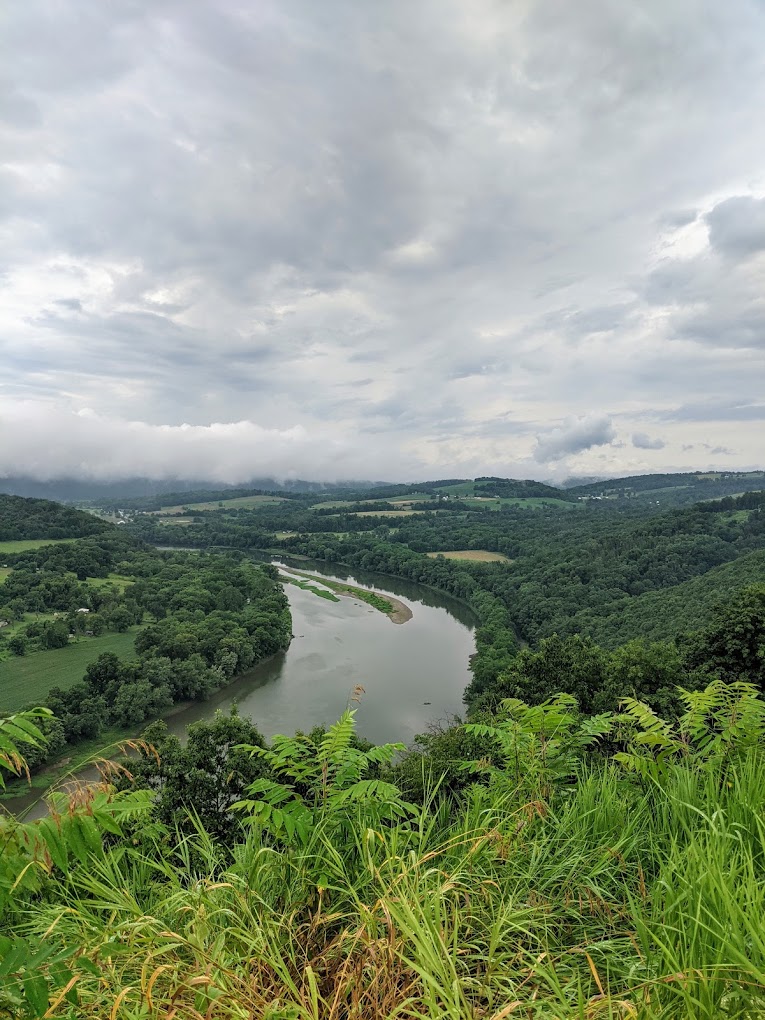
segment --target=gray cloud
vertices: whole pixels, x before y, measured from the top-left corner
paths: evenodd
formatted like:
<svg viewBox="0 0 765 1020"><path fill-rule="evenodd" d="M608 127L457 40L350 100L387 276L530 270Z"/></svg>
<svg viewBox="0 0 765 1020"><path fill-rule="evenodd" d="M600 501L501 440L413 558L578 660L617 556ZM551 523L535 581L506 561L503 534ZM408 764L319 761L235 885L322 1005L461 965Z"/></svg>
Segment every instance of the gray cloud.
<svg viewBox="0 0 765 1020"><path fill-rule="evenodd" d="M595 447L610 444L616 439L616 431L610 418L604 415L590 415L576 420L570 419L562 426L538 437L534 456L539 463L546 463L556 461L574 454L577 454Z"/></svg>
<svg viewBox="0 0 765 1020"><path fill-rule="evenodd" d="M747 195L730 198L717 204L705 217L709 230L709 241L713 249L728 257L737 258L745 257L756 252L765 250L765 199L757 199Z"/></svg>
<svg viewBox="0 0 765 1020"><path fill-rule="evenodd" d="M660 450L664 448L666 444L664 440L658 437L652 438L647 434L642 432L637 432L632 435L632 444L634 448L653 450Z"/></svg>
<svg viewBox="0 0 765 1020"><path fill-rule="evenodd" d="M765 8L748 0L646 0L639 18L603 0L517 5L488 0L357 5L346 0L240 3L229 0L140 0L98 7L84 22L75 6L27 0L4 17L5 56L0 81L0 356L0 420L16 421L21 406L34 447L23 447L35 472L112 470L76 413L90 408L128 469L182 461L196 477L212 448L227 472L250 472L249 440L265 472L273 449L301 471L363 472L361 445L388 476L533 470L540 451L584 474L656 469L682 455L688 467L706 467L704 439L718 407L750 409L724 419L731 462L750 465L762 454L752 430L730 431L758 404L765 363L762 285L765 137L751 129L765 103ZM622 436L660 429L666 445L646 462L640 446L615 443L592 407L607 407ZM16 469L17 449L0 435L0 471ZM329 454L320 458L312 437L324 436ZM74 446L46 443L52 428Z"/></svg>
<svg viewBox="0 0 765 1020"><path fill-rule="evenodd" d="M661 413L660 418L665 421L694 422L711 422L718 421L741 422L765 421L765 403L731 402L722 402L711 400L703 404L691 404L683 405L675 409Z"/></svg>

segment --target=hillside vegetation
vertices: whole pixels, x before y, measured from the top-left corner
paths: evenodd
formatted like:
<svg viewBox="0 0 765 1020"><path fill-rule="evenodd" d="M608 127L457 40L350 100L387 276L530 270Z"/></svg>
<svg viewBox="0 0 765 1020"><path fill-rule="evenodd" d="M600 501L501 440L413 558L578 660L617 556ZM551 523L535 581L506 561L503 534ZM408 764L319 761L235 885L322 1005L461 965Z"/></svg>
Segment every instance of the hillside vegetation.
<svg viewBox="0 0 765 1020"><path fill-rule="evenodd" d="M0 493L0 542L33 539L68 539L104 533L105 525L96 518L60 504L40 499L29 499Z"/></svg>

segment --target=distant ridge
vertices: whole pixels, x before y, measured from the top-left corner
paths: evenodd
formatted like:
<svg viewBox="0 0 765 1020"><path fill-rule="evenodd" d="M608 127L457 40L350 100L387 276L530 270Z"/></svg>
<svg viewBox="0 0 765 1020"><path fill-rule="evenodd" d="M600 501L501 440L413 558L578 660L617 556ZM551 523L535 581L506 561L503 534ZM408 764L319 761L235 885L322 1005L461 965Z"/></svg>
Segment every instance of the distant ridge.
<svg viewBox="0 0 765 1020"><path fill-rule="evenodd" d="M371 488L383 483L366 480L351 480L340 483L328 483L295 479L288 479L282 482L272 478L256 478L236 484L228 484L208 479L178 479L174 478L154 479L136 477L110 481L87 480L72 478L60 478L43 481L26 476L0 477L0 493L65 502L86 502L100 500L137 499L170 493L179 494L192 492L231 491L245 488L269 491L319 492L337 488Z"/></svg>

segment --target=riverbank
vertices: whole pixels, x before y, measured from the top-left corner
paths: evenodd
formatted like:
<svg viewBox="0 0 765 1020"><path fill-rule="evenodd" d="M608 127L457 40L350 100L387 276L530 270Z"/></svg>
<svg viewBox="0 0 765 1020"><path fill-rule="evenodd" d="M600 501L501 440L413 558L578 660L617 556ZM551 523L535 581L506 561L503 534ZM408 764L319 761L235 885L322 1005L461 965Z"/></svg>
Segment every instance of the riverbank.
<svg viewBox="0 0 765 1020"><path fill-rule="evenodd" d="M66 788L68 784L77 782L82 770L98 770L100 764L124 757L129 751L131 742L140 739L140 735L149 725L160 720L168 722L197 705L205 704L205 701L184 700L175 703L159 715L148 718L141 723L128 727L111 727L101 732L97 737L85 739L67 747L64 754L32 771L28 781L24 776L6 778L5 788L0 791L0 813L7 811L13 814L22 815L41 801L50 793ZM210 699L224 692L249 672L239 674L211 693ZM284 653L284 649L263 658L254 668L267 666Z"/></svg>

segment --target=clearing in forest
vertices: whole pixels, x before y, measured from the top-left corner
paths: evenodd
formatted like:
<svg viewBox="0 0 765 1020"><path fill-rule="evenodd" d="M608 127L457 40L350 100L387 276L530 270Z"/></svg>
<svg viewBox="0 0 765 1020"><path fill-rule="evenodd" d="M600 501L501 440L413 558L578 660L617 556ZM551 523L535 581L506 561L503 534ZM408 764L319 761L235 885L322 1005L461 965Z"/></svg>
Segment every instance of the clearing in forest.
<svg viewBox="0 0 765 1020"><path fill-rule="evenodd" d="M62 539L28 539L0 541L0 557L4 553L16 553L39 548L48 545L69 541L74 541L77 539Z"/></svg>
<svg viewBox="0 0 765 1020"><path fill-rule="evenodd" d="M0 662L0 712L13 712L28 704L41 702L47 695L51 687L56 686L66 689L83 679L86 667L104 653L111 652L123 659L131 659L135 653L135 640L139 627L131 627L127 633L110 633L95 637L82 637L62 648L35 652L19 657L14 656Z"/></svg>
<svg viewBox="0 0 765 1020"><path fill-rule="evenodd" d="M513 561L502 554L485 550L458 550L454 551L446 551L428 552L426 555L431 558L435 558L441 556L448 559L461 560L467 560L481 562L495 562L512 563Z"/></svg>

